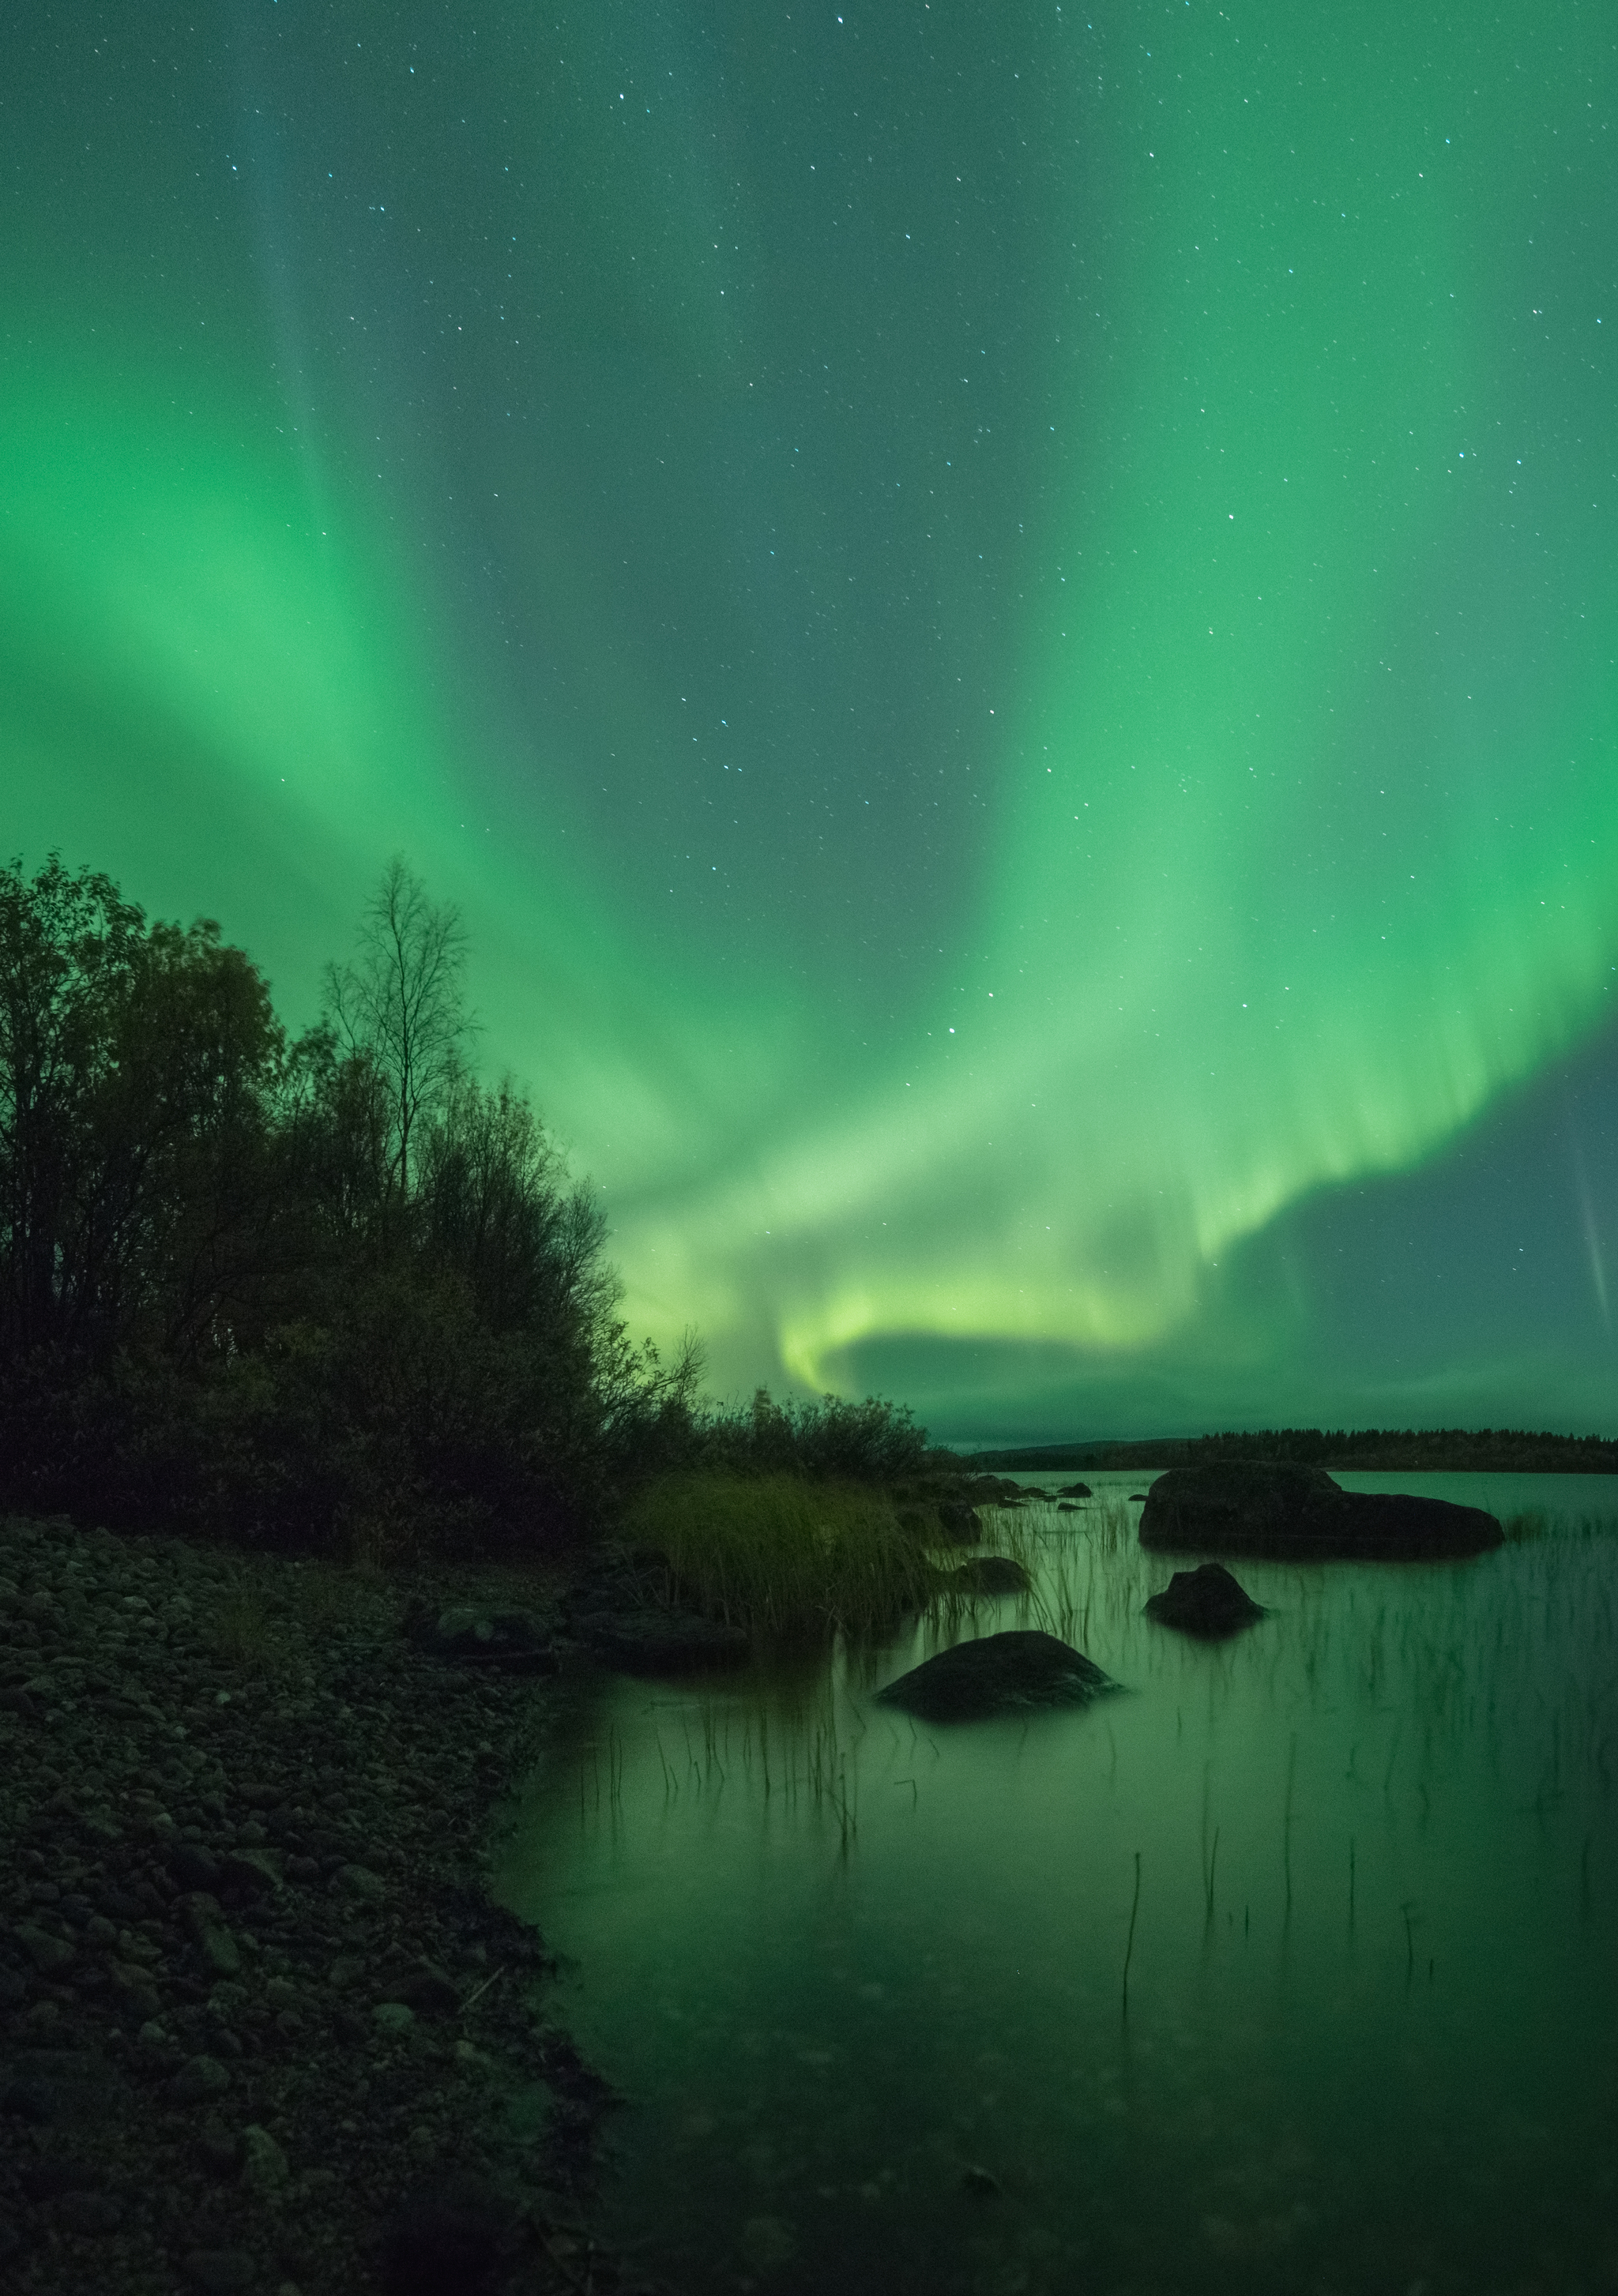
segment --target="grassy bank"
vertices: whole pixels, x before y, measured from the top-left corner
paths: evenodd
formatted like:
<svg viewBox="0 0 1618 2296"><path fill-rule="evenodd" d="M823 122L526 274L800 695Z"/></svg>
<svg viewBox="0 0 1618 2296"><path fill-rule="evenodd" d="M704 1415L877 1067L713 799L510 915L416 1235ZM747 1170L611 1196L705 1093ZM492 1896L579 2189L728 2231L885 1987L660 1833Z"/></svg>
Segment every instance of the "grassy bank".
<svg viewBox="0 0 1618 2296"><path fill-rule="evenodd" d="M768 1640L794 1639L834 1628L868 1632L925 1605L933 1590L936 1574L927 1551L941 1538L937 1510L927 1503L899 1505L887 1490L848 1481L813 1481L788 1473L748 1476L710 1472L662 1476L639 1494L624 1520L628 1536L667 1558L674 1592L709 1613Z"/></svg>

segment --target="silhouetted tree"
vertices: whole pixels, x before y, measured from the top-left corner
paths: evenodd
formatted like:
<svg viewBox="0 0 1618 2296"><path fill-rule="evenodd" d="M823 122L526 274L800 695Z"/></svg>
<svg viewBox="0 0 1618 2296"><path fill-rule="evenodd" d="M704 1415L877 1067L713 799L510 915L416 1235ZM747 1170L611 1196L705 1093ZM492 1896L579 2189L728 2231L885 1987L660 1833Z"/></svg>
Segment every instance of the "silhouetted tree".
<svg viewBox="0 0 1618 2296"><path fill-rule="evenodd" d="M326 1003L338 1040L349 1054L369 1061L382 1084L387 1105L390 1177L400 1199L410 1194L413 1141L423 1117L442 1104L464 1071L464 1052L471 1028L463 990L467 941L456 908L433 902L402 857L394 857L363 916L354 958L325 968Z"/></svg>

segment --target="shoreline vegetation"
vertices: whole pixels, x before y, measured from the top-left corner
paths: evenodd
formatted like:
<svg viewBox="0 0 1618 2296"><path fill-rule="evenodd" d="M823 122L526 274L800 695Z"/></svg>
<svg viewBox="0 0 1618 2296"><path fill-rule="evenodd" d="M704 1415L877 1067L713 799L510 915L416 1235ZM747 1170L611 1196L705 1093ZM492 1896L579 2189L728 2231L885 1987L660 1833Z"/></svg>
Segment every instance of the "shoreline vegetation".
<svg viewBox="0 0 1618 2296"><path fill-rule="evenodd" d="M1328 1472L1448 1472L1618 1473L1618 1439L1507 1430L1324 1431L1291 1429L1216 1433L1180 1438L1076 1441L1042 1446L982 1449L963 1455L963 1464L976 1472L1154 1470L1233 1462L1286 1463L1322 1466Z"/></svg>

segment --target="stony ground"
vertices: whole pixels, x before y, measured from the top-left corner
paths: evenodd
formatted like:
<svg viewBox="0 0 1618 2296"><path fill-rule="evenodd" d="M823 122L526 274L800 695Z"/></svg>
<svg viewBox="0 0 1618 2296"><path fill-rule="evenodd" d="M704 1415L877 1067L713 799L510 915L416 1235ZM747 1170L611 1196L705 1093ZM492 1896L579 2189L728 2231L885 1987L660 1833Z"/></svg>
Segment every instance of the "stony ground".
<svg viewBox="0 0 1618 2296"><path fill-rule="evenodd" d="M543 2012L545 1958L537 1935L492 1904L482 1887L495 1808L543 1742L551 1680L429 1654L401 1630L410 1598L490 1597L490 1573L399 1584L282 1559L76 1529L64 1521L0 1521L0 2283L26 2296L170 2296L170 2291L265 2291L267 2296L648 2289L591 2239L589 2209L595 2140L611 2098ZM529 1579L493 1590L554 1626L558 1589Z"/></svg>

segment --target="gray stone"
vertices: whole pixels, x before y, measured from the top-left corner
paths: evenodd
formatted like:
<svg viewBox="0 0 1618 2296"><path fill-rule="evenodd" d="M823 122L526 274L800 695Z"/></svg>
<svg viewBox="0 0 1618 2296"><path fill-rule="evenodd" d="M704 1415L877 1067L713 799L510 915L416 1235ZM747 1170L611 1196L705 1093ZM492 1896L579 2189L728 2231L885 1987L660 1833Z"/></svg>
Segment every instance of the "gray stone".
<svg viewBox="0 0 1618 2296"><path fill-rule="evenodd" d="M878 1700L931 1721L971 1720L1041 1709L1078 1706L1119 1687L1093 1661L1054 1636L1037 1630L1017 1630L965 1641L935 1655L877 1693Z"/></svg>
<svg viewBox="0 0 1618 2296"><path fill-rule="evenodd" d="M1298 1559L1401 1560L1471 1554L1500 1544L1504 1535L1498 1519L1480 1509L1413 1495L1347 1493L1323 1469L1286 1464L1244 1462L1171 1469L1155 1480L1142 1511L1139 1536L1143 1549L1262 1554Z"/></svg>
<svg viewBox="0 0 1618 2296"><path fill-rule="evenodd" d="M1263 1607L1253 1600L1230 1572L1219 1563L1209 1562L1192 1570L1175 1571L1168 1587L1150 1596L1145 1606L1146 1612L1159 1622L1202 1639L1222 1639L1267 1614Z"/></svg>
<svg viewBox="0 0 1618 2296"><path fill-rule="evenodd" d="M357 1863L348 1863L340 1866L333 1874L332 1887L340 1894L374 1904L383 1902L388 1895L387 1884L383 1878L370 1868Z"/></svg>
<svg viewBox="0 0 1618 2296"><path fill-rule="evenodd" d="M392 2035L400 2035L409 2030L415 2023L415 2012L407 2004L397 2001L388 2001L378 2005L373 2009L373 2021L381 2030Z"/></svg>
<svg viewBox="0 0 1618 2296"><path fill-rule="evenodd" d="M265 2194L278 2189L286 2183L290 2173L287 2157L279 2144L260 2124L253 2123L243 2128L242 2138L242 2183L252 2189Z"/></svg>
<svg viewBox="0 0 1618 2296"><path fill-rule="evenodd" d="M188 1891L213 1891L220 1885L222 1875L220 1861L201 1844L182 1841L172 1849L168 1858L168 1871L180 1888Z"/></svg>
<svg viewBox="0 0 1618 2296"><path fill-rule="evenodd" d="M218 2059L203 2053L191 2057L169 2082L168 2094L174 2103L188 2105L218 2095L229 2087L230 2077L226 2066Z"/></svg>
<svg viewBox="0 0 1618 2296"><path fill-rule="evenodd" d="M460 2005L460 1992L446 1972L435 1964L423 1961L391 1986L390 1997L413 2008L419 2013L453 2013Z"/></svg>
<svg viewBox="0 0 1618 2296"><path fill-rule="evenodd" d="M224 1880L226 1885L244 1896L255 1898L275 1894L282 1886L273 1855L251 1849L228 1851L222 1862Z"/></svg>
<svg viewBox="0 0 1618 2296"><path fill-rule="evenodd" d="M208 1925L201 1930L199 1940L205 1958L210 1969L222 1978L234 1978L241 1969L240 1949L229 1928L220 1923Z"/></svg>
<svg viewBox="0 0 1618 2296"><path fill-rule="evenodd" d="M53 1975L70 1965L76 1958L76 1949L72 1944L30 1923L21 1922L13 1924L13 1933L41 1974Z"/></svg>

